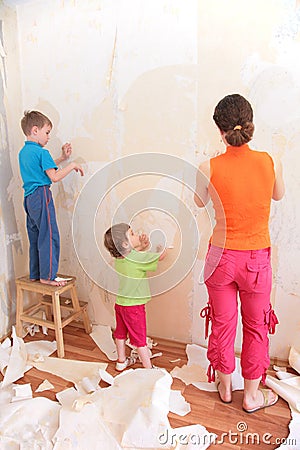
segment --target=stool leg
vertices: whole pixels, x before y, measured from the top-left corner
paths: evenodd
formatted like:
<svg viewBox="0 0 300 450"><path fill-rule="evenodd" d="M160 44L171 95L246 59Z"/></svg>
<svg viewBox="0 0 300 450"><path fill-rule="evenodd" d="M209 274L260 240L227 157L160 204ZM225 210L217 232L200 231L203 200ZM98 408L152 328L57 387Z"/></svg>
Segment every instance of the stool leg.
<svg viewBox="0 0 300 450"><path fill-rule="evenodd" d="M23 292L22 288L18 285L17 286L17 293L16 312L16 333L18 337L22 337L22 326L21 315L23 312Z"/></svg>
<svg viewBox="0 0 300 450"><path fill-rule="evenodd" d="M72 286L71 289L71 294L72 306L73 308L76 312L80 310L80 306L75 286Z"/></svg>
<svg viewBox="0 0 300 450"><path fill-rule="evenodd" d="M45 310L46 318L48 321L53 321L52 309L51 305L44 305Z"/></svg>
<svg viewBox="0 0 300 450"><path fill-rule="evenodd" d="M82 311L83 320L85 331L88 335L89 334L92 332L92 329L89 317L87 311L87 307L84 307Z"/></svg>
<svg viewBox="0 0 300 450"><path fill-rule="evenodd" d="M54 318L55 332L57 344L57 353L59 358L63 358L64 356L64 349L63 334L62 329L61 312L60 307L59 294L56 292L52 294L53 314Z"/></svg>
<svg viewBox="0 0 300 450"><path fill-rule="evenodd" d="M87 312L86 307L81 309L77 294L76 287L74 286L72 286L71 291L71 297L74 310L77 311L82 310L82 316L85 329L86 333L89 334L92 332L90 321Z"/></svg>

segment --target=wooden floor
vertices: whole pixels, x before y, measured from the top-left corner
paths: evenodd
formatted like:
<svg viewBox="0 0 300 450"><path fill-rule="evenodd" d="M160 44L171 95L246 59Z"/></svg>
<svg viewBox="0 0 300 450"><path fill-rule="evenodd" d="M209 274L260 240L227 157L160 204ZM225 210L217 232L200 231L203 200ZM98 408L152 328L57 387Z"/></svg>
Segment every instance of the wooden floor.
<svg viewBox="0 0 300 450"><path fill-rule="evenodd" d="M288 437L288 425L291 419L290 410L287 403L280 398L276 405L257 412L253 414L248 414L242 411L242 391L234 391L233 396L233 403L224 405L219 399L217 393L211 393L200 390L191 385L187 385L175 378L172 385L172 389L180 390L187 401L191 406L191 412L183 417L170 413L169 418L172 428L194 424L200 424L206 427L209 431L217 434L219 443L212 445L211 448L225 450L266 449L270 450L278 447L281 439ZM108 363L108 372L114 376L118 373L115 369L115 363L108 360L96 345L89 335L85 333L83 329L69 324L64 330L65 358L70 359L104 362ZM32 368L17 383L31 383L32 390L34 396L43 396L56 401L55 394L66 388L71 387L72 383L50 374ZM158 344L155 348L155 353L162 352L163 356L155 358L154 362L156 366L163 367L169 371L175 367L184 365L187 361L185 349L186 345L160 339L154 339ZM32 337L28 336L24 339L25 343L32 340L55 340L53 330L48 330L48 337L39 332ZM55 390L34 393L35 389L46 378L55 386ZM173 363L169 361L180 358L179 362ZM134 367L142 367L138 362Z"/></svg>

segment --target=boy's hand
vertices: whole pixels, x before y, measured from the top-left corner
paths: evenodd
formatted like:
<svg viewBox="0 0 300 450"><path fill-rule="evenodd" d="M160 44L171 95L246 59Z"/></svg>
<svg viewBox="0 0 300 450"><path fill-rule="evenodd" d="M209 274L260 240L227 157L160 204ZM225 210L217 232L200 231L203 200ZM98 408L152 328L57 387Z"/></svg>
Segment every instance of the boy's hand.
<svg viewBox="0 0 300 450"><path fill-rule="evenodd" d="M63 160L67 160L70 156L72 152L72 147L70 143L65 143L62 147L62 156Z"/></svg>
<svg viewBox="0 0 300 450"><path fill-rule="evenodd" d="M150 242L148 236L146 234L142 234L139 236L140 244L139 249L142 250L144 250L148 248L150 244Z"/></svg>
<svg viewBox="0 0 300 450"><path fill-rule="evenodd" d="M84 172L82 168L79 164L74 163L74 169L75 171L80 173L81 176L85 175L84 174Z"/></svg>

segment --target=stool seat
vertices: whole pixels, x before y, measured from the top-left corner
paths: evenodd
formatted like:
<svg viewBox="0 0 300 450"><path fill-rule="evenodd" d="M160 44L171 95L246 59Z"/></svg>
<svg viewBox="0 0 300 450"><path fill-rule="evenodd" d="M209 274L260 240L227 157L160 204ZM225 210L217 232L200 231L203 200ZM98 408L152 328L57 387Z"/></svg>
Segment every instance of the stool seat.
<svg viewBox="0 0 300 450"><path fill-rule="evenodd" d="M63 328L70 323L81 316L83 320L84 326L86 333L91 333L91 326L87 312L87 302L82 302L78 300L75 283L76 283L76 277L64 275L57 275L62 278L72 278L63 286L55 286L42 283L39 281L31 281L28 275L16 279L17 294L16 317L16 333L20 338L22 335L22 321L24 321L46 327L55 330L55 334L57 343L57 351L58 357L63 358L64 356ZM33 305L24 310L24 291L42 294L42 299ZM39 310L45 311L46 319L35 316ZM60 295L70 290L71 298L69 299L62 297ZM62 318L61 312L64 309L69 312L66 318Z"/></svg>

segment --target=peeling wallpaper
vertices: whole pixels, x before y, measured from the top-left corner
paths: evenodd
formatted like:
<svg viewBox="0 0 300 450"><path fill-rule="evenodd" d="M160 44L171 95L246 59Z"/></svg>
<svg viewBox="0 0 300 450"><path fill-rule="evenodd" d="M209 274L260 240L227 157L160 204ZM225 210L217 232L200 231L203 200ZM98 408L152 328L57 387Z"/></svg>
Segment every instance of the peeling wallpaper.
<svg viewBox="0 0 300 450"><path fill-rule="evenodd" d="M2 312L5 324L2 335L13 320L13 278L26 272L28 247L22 203L22 191L16 156L24 140L19 124L23 109L39 109L51 118L54 125L48 147L54 157L59 156L61 144L72 141L74 159L83 165L85 175L82 180L74 173L53 187L62 247L60 272L77 276L79 297L89 302L89 314L95 323L114 325L113 308L114 296L97 284L88 271L94 270L97 260L87 257L80 262L73 242L74 212L89 181L94 175L99 177L75 228L74 238L84 250L95 247L107 262L107 271L111 262L102 245L103 232L113 219L131 220L135 228L150 233L158 241L163 239L173 246L158 275L176 264L185 266L183 245L189 237L182 234L185 225L196 223L199 234L189 245L196 258L183 281L155 298L147 306L148 334L182 341L204 344L204 323L198 314L207 301L207 293L201 281L201 271L212 226L210 210L199 211L194 205L192 191L195 179L186 179L183 166L171 177L167 167L157 167L157 173L146 174L146 167L134 167L130 179L126 178L127 168L120 169L115 184L111 186L113 162L131 155L151 153L175 156L188 163L190 175L198 164L222 149L212 118L213 108L220 98L229 93L238 92L247 97L253 105L256 130L251 147L281 155L287 190L285 198L279 203L273 204L270 223L273 245L272 257L274 276L272 302L279 317L280 325L271 340L271 356L286 359L291 345L298 346L300 337L299 299L299 170L300 158L297 148L300 136L299 96L300 5L294 0L254 0L251 5L245 0L231 0L227 2L195 0L119 0L112 2L108 0L0 1L3 47L7 55L1 58L7 83L4 89L4 71L0 89L1 131L1 156L6 175L0 179L1 210L0 229L5 263L1 263L1 296L11 305L7 315ZM173 197L164 211L149 206L153 200L145 191L152 190L154 195L161 190ZM136 193L143 195L134 213L133 203ZM239 328L235 349L240 350L241 332ZM84 220L94 222L90 228L84 225ZM175 217L175 205L180 213L181 217ZM16 46L18 52L6 51Z"/></svg>
<svg viewBox="0 0 300 450"><path fill-rule="evenodd" d="M0 16L0 181L0 256L1 254L0 271L0 336L5 335L10 328L13 322L15 313L15 288L14 281L15 275L14 258L14 254L21 252L21 236L18 227L16 214L10 190L11 181L13 177L13 170L11 165L10 156L11 148L8 137L7 120L7 115L5 102L5 98L7 90L7 80L6 53L4 43L2 13Z"/></svg>

